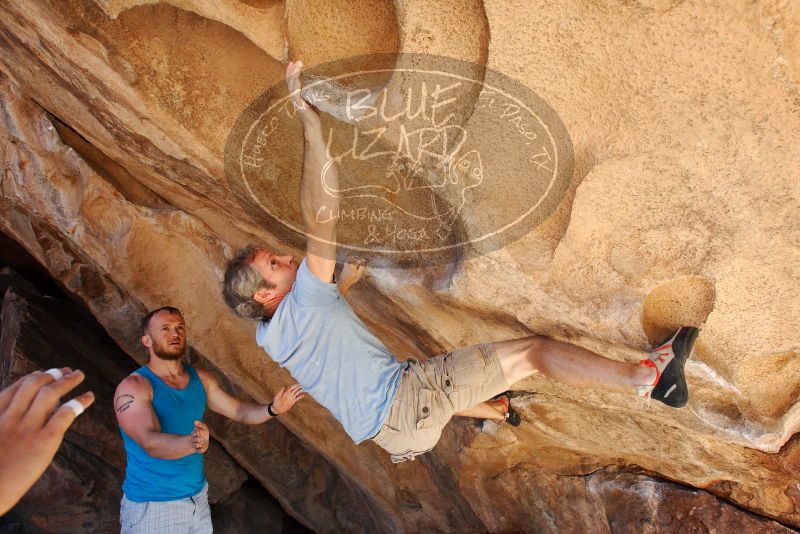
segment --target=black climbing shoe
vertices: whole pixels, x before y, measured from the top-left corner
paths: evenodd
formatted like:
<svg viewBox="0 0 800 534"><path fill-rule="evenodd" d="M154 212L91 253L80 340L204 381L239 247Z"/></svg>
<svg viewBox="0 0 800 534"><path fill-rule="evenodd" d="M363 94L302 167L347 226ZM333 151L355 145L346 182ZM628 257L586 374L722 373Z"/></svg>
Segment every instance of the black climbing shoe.
<svg viewBox="0 0 800 534"><path fill-rule="evenodd" d="M680 408L687 404L689 396L688 386L685 379L684 368L686 361L690 356L693 345L699 333L697 328L684 326L674 332L651 353L649 360L642 360L642 364L656 368L657 372L656 384L639 388L641 396L649 397L675 408Z"/></svg>
<svg viewBox="0 0 800 534"><path fill-rule="evenodd" d="M511 407L511 400L510 393L507 391L495 397L494 400L502 400L506 406L506 410L505 421L512 426L518 427L521 423L521 418L519 414Z"/></svg>

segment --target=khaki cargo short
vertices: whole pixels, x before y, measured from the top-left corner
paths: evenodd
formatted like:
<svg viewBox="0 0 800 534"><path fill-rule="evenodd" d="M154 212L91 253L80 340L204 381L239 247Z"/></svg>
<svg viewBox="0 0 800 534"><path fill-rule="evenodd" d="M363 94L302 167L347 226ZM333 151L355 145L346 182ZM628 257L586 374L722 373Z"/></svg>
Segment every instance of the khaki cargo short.
<svg viewBox="0 0 800 534"><path fill-rule="evenodd" d="M443 428L455 413L470 408L499 394L509 388L492 344L482 344L461 349L420 362L414 359L409 359L388 417L373 441L390 453L392 462L399 463L431 450L439 440Z"/></svg>

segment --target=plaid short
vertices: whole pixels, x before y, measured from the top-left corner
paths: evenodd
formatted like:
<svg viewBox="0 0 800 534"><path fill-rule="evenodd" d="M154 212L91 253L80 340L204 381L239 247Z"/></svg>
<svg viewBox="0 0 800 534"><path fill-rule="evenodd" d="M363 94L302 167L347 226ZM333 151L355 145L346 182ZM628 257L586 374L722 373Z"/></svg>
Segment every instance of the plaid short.
<svg viewBox="0 0 800 534"><path fill-rule="evenodd" d="M213 532L211 517L207 494L208 486L207 483L200 492L193 496L178 500L160 502L156 501L140 502L129 501L123 494L120 513L121 534L205 534Z"/></svg>

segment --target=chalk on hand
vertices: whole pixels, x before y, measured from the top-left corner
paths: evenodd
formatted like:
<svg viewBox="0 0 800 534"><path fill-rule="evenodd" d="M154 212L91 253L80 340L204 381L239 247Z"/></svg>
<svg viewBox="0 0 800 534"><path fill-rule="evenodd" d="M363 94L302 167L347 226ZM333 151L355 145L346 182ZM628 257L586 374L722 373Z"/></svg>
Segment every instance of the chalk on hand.
<svg viewBox="0 0 800 534"><path fill-rule="evenodd" d="M63 377L63 373L57 368L52 368L45 371L45 373L50 375L55 379L53 380L58 380L62 378Z"/></svg>
<svg viewBox="0 0 800 534"><path fill-rule="evenodd" d="M65 407L68 407L74 411L76 418L83 413L85 409L82 403L76 399L72 399L62 405Z"/></svg>

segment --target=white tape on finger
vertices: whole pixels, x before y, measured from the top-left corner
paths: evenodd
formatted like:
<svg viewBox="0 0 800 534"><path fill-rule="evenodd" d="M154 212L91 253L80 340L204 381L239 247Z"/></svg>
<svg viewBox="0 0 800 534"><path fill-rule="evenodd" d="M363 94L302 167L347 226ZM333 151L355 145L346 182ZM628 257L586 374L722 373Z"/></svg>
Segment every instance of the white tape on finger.
<svg viewBox="0 0 800 534"><path fill-rule="evenodd" d="M54 380L58 380L62 378L63 377L63 373L59 369L55 368L51 368L44 372L47 374L51 375L54 379Z"/></svg>
<svg viewBox="0 0 800 534"><path fill-rule="evenodd" d="M72 399L62 405L74 411L76 418L83 413L85 409L81 402L76 399Z"/></svg>

